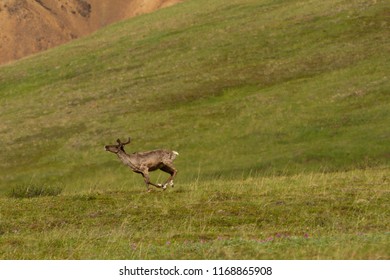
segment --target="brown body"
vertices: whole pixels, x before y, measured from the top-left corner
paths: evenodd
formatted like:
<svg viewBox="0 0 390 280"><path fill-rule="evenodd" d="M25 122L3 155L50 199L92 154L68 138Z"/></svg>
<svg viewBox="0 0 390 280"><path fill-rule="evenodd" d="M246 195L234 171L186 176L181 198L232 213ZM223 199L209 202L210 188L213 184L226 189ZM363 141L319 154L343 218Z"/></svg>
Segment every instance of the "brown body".
<svg viewBox="0 0 390 280"><path fill-rule="evenodd" d="M150 184L158 188L165 190L168 184L172 186L174 185L173 180L177 173L177 171L173 164L174 160L178 154L176 151L165 150L161 149L143 152L136 152L131 154L127 154L124 149L124 145L129 144L130 142L130 137L127 142L123 143L118 139L117 141L118 145L109 145L105 146L105 150L116 154L121 161L126 165L131 168L134 172L142 174L143 177L147 186L148 191L150 191L149 186ZM164 184L155 184L150 181L149 172L153 171L159 169L170 174L170 176Z"/></svg>

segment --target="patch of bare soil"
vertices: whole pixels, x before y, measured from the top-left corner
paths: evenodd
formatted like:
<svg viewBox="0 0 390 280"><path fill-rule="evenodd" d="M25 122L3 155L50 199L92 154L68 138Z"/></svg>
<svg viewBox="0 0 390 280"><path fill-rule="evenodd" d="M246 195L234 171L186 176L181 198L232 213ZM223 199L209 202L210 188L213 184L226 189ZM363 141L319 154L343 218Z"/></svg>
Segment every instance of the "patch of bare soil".
<svg viewBox="0 0 390 280"><path fill-rule="evenodd" d="M149 13L162 8L181 2L183 0L0 0L0 65L47 49L67 42L73 39L87 35L106 25L128 18L145 13Z"/></svg>

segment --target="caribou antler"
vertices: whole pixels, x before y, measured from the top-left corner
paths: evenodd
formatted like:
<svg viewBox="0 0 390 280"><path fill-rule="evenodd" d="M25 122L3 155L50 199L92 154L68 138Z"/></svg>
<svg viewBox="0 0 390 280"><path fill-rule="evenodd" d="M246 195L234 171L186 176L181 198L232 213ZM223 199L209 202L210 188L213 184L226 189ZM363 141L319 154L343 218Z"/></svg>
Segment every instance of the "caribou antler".
<svg viewBox="0 0 390 280"><path fill-rule="evenodd" d="M117 139L117 143L120 145L125 145L129 144L131 140L130 137L129 137L127 142L123 143L119 140L121 139Z"/></svg>

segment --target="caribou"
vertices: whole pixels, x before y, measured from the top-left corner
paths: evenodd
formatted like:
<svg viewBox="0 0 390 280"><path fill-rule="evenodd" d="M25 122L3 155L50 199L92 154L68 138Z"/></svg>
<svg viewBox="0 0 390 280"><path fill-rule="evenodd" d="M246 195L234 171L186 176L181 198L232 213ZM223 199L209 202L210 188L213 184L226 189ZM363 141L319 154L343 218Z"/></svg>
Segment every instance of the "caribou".
<svg viewBox="0 0 390 280"><path fill-rule="evenodd" d="M131 142L130 136L127 141L122 143L120 139L117 139L117 145L108 145L104 146L105 151L107 151L116 154L120 160L134 172L142 175L144 179L148 192L152 191L151 190L149 185L166 190L168 185L174 188L174 179L177 173L177 169L174 167L173 162L179 154L179 152L161 149L149 151L139 152L135 152L131 154L127 154L123 147ZM154 171L159 169L171 175L164 184L156 184L151 182L150 179L149 172Z"/></svg>

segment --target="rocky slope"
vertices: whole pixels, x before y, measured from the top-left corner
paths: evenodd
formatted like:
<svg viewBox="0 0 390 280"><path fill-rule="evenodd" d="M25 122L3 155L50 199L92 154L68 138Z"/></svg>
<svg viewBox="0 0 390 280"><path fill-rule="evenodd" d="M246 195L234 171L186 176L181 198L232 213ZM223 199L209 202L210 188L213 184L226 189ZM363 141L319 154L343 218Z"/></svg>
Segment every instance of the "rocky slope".
<svg viewBox="0 0 390 280"><path fill-rule="evenodd" d="M88 34L108 24L134 16L152 11L172 5L181 0L55 0L0 0L0 65L23 57L28 55L42 51Z"/></svg>

